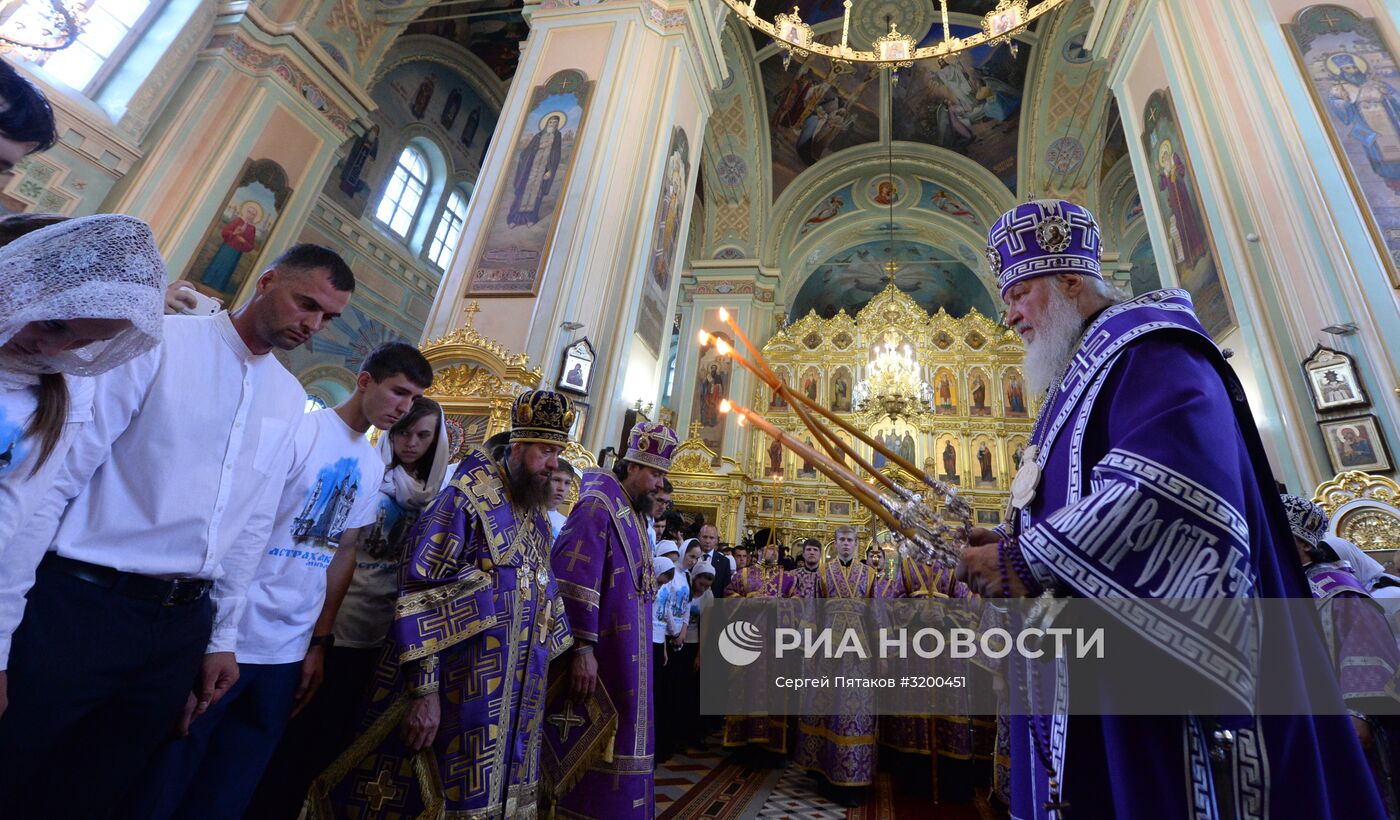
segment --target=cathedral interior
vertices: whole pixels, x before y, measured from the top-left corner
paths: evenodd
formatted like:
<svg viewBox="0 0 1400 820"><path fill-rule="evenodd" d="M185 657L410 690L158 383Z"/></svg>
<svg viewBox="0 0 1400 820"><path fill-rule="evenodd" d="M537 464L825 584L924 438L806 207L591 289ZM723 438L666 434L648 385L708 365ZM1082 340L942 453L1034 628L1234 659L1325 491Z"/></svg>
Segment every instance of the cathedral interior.
<svg viewBox="0 0 1400 820"><path fill-rule="evenodd" d="M640 416L672 423L685 439L676 467L677 506L716 522L729 542L774 525L784 541L874 520L809 464L719 412L722 399L745 403L799 436L804 428L779 398L697 335L745 333L788 383L968 495L982 524L998 522L1037 407L1022 381L1020 339L998 323L1002 303L983 254L989 225L1016 202L1055 196L1083 204L1099 219L1105 276L1134 295L1169 286L1189 290L1203 323L1241 378L1280 482L1309 492L1336 476L1351 475L1347 499L1389 494L1400 401L1395 381L1400 334L1400 77L1396 5L1377 0L1312 5L1302 0L1073 0L1051 3L1009 33L934 59L888 64L840 60L775 39L745 20L777 20L777 0L579 0L83 0L84 27L71 47L50 51L21 48L27 15L52 5L46 0L0 4L6 55L49 94L59 117L60 144L21 162L0 193L4 212L131 213L152 224L171 276L235 306L276 252L299 240L329 245L351 262L359 284L349 309L310 344L281 356L317 407L345 398L362 355L386 339L421 341L439 375L432 390L474 443L506 427L510 397L524 386L559 386L579 403L570 459L590 465ZM978 36L997 13L1026 14L1026 3L804 0L796 9L811 44L872 43L896 24L917 48Z"/></svg>

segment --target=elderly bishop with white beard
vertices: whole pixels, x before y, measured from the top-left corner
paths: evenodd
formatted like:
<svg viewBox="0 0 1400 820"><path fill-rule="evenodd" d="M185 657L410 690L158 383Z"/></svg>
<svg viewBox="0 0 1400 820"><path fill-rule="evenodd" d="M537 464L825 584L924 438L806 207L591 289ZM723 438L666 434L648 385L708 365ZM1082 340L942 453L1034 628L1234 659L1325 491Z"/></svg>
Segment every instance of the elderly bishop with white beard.
<svg viewBox="0 0 1400 820"><path fill-rule="evenodd" d="M1158 617L1148 629L1125 617L1123 636L1160 654L1163 663L1192 678L1226 714L1153 715L1114 713L1125 693L1098 679L1067 674L1065 665L1023 659L1012 664L1013 689L1029 683L1030 704L1011 720L1012 814L1013 818L1384 817L1357 739L1334 691L1321 696L1338 702L1333 714L1268 714L1259 708L1258 669L1269 669L1269 687L1289 687L1328 662L1315 621L1292 617L1260 621L1257 646L1224 645L1221 624L1199 613L1231 610L1218 604L1261 598L1308 598L1308 588L1255 425L1237 378L1196 317L1188 292L1162 289L1129 299L1101 278L1099 225L1086 209L1066 201L1040 200L1019 205L999 218L989 233L987 255L1007 308L1006 323L1025 339L1027 386L1043 400L1030 445L1013 484L1010 519L995 530L974 529L957 574L982 595L1119 599L1118 609L1132 609L1132 599L1228 599L1196 608L1197 617ZM1098 706L1068 714L1050 705L1065 699ZM1194 533L1191 544L1171 534Z"/></svg>

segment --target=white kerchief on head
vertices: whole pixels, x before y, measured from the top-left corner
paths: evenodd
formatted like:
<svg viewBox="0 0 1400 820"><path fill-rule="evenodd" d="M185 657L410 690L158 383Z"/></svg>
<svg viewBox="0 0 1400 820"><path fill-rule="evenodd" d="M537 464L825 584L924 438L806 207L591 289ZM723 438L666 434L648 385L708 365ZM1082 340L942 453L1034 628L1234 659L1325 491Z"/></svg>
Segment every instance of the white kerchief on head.
<svg viewBox="0 0 1400 820"><path fill-rule="evenodd" d="M433 460L429 476L425 481L420 481L412 474L401 466L390 469L394 457L390 432L385 431L379 436L378 449L386 468L385 479L393 482L393 495L400 504L410 509L422 509L436 497L443 485L448 471L451 450L443 412L438 412L437 443L432 454Z"/></svg>
<svg viewBox="0 0 1400 820"><path fill-rule="evenodd" d="M166 269L148 225L137 218L119 214L102 214L69 220L29 233L0 248L0 346L6 343L30 322L81 319L125 319L132 325L111 339L47 357L0 355L0 379L16 385L36 383L39 374L54 372L85 376L98 375L154 347L162 338Z"/></svg>
<svg viewBox="0 0 1400 820"><path fill-rule="evenodd" d="M1373 583L1381 576L1385 574L1385 567L1374 558L1368 555L1352 542L1334 535L1325 535L1319 541L1332 548L1340 559L1348 563L1362 585L1369 591Z"/></svg>

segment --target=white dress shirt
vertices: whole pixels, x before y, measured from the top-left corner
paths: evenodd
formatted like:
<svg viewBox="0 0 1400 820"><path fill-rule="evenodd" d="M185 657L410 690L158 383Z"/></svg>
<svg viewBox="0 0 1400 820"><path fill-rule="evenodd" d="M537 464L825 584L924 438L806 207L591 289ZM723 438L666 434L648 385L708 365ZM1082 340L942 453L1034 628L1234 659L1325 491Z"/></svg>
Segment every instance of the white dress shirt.
<svg viewBox="0 0 1400 820"><path fill-rule="evenodd" d="M93 418L75 438L55 487L0 567L0 658L7 662L10 639L22 616L25 594L32 585L34 569L46 548L68 558L150 576L214 579L215 622L208 651L233 651L248 584L269 537L293 452L292 437L304 411L305 393L296 379L270 354L254 355L241 339L225 312L211 317L165 316L165 341L158 347L94 379Z"/></svg>

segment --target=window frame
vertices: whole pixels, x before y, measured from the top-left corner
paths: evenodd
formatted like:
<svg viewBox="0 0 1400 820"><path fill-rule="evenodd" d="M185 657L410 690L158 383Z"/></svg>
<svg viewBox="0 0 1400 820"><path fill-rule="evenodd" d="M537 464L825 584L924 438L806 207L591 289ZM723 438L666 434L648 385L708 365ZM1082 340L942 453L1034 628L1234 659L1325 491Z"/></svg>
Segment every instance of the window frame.
<svg viewBox="0 0 1400 820"><path fill-rule="evenodd" d="M455 219L457 215L450 208L453 197L459 197L462 202L462 210L453 241L459 246L464 231L467 212L471 198L471 192L462 185L456 185L451 188L443 199L437 218L434 223L423 253L423 260L440 272L445 272L455 256L457 248L452 248L444 262L447 264L441 264L433 258L433 248L438 238L438 232L449 215Z"/></svg>
<svg viewBox="0 0 1400 820"><path fill-rule="evenodd" d="M420 220L431 189L432 181L432 164L426 150L410 141L400 150L384 184L382 193L375 205L372 217L375 222L380 225L398 240L411 246L415 228ZM408 179L420 181L422 187L418 194L418 201L411 212L405 232L401 233L394 228L392 224L403 203L403 197L409 187L407 181L398 199L394 200L394 208L387 220L380 218L380 212L387 197L394 178L402 167ZM424 178L420 180L412 174L403 162L405 155L410 153L416 156L423 169Z"/></svg>
<svg viewBox="0 0 1400 820"><path fill-rule="evenodd" d="M154 21L168 4L168 0L149 0L148 5L109 55L104 58L96 71L81 88L71 86L56 74L49 72L47 65L49 57L63 52L47 52L41 62L29 61L33 65L43 70L47 76L89 99L94 99L144 38ZM89 0L81 4L81 13L85 14L100 0ZM25 0L24 6L31 2L40 2L44 0Z"/></svg>

